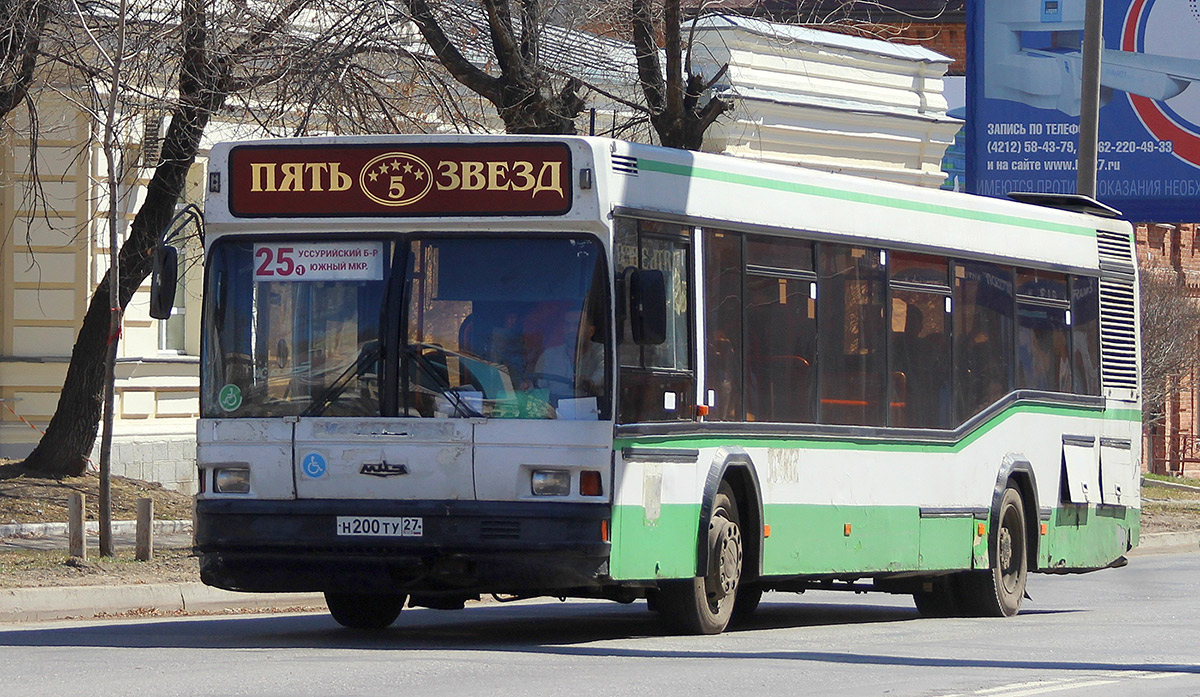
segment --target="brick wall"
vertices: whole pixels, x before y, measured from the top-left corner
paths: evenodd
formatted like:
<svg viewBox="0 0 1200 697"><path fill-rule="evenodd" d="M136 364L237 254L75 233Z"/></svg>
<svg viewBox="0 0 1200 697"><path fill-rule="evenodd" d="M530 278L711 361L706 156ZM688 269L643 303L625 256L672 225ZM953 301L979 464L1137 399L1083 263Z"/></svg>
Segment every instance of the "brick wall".
<svg viewBox="0 0 1200 697"><path fill-rule="evenodd" d="M813 29L886 40L897 43L920 45L954 59L946 74L953 76L961 76L966 74L966 25L961 22L916 22L905 24L869 24L857 23L808 25Z"/></svg>
<svg viewBox="0 0 1200 697"><path fill-rule="evenodd" d="M1197 411L1200 406L1200 377L1194 367L1180 372L1179 391L1166 399L1163 419L1146 430L1143 469L1160 474L1181 474L1187 476L1200 476L1200 416ZM1136 226L1136 248L1142 269L1157 269L1167 272L1167 277L1177 284L1179 293L1200 303L1200 223L1179 223L1175 224L1140 224ZM1200 327L1184 328L1185 341L1190 342L1195 356L1200 353ZM1143 312L1153 312L1154 308L1146 307Z"/></svg>

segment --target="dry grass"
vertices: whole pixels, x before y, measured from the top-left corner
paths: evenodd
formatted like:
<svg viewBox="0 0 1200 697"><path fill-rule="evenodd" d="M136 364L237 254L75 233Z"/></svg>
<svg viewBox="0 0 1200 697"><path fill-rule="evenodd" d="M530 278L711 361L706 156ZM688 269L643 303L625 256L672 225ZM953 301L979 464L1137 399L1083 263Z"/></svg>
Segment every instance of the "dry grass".
<svg viewBox="0 0 1200 697"><path fill-rule="evenodd" d="M0 549L0 588L190 582L199 581L197 561L190 549L156 549L153 559L145 562L134 561L134 548L118 546L113 557L99 558L94 549L89 550L89 560L83 561L68 557L64 538L61 550ZM44 477L29 471L12 461L0 461L0 524L67 522L69 495L76 492L85 494L85 513L88 520L98 519L99 476L95 473L59 480ZM136 520L136 500L145 496L154 500L154 515L157 520L190 520L192 516L192 498L159 485L120 477L112 477L112 520Z"/></svg>
<svg viewBox="0 0 1200 697"><path fill-rule="evenodd" d="M63 551L12 549L0 551L0 588L60 586L81 586L192 582L200 581L197 562L190 549L156 550L152 559L144 562L135 561L133 548L118 548L114 557L97 558L93 548L87 561L71 558Z"/></svg>
<svg viewBox="0 0 1200 697"><path fill-rule="evenodd" d="M88 520L98 520L99 491L100 479L98 474L90 472L82 476L56 480L25 469L18 462L0 461L0 524L19 523L66 522L69 496L76 492L85 494L85 512ZM145 496L154 500L154 517L159 520L190 520L192 516L192 497L164 488L160 485L121 477L113 477L110 482L113 520L136 520L136 500Z"/></svg>

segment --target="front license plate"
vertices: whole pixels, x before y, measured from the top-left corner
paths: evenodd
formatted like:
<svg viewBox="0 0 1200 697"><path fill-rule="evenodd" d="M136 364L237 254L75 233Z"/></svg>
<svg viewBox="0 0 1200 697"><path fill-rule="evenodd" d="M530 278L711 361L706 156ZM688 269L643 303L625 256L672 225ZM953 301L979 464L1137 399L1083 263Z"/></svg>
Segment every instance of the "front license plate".
<svg viewBox="0 0 1200 697"><path fill-rule="evenodd" d="M423 517L378 517L338 516L336 520L337 536L403 537L423 537Z"/></svg>

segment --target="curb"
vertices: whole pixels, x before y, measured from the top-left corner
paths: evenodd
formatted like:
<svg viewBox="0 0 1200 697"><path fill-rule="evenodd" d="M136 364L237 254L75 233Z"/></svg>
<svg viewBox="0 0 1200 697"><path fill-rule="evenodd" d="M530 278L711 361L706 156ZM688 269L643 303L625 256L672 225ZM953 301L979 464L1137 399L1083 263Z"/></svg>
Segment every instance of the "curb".
<svg viewBox="0 0 1200 697"><path fill-rule="evenodd" d="M1193 531L1162 533L1152 533L1140 535L1138 546L1129 552L1126 556L1172 553L1191 551L1200 551L1200 530Z"/></svg>
<svg viewBox="0 0 1200 697"><path fill-rule="evenodd" d="M41 537L68 534L68 523L16 523L0 525L0 538L23 537ZM152 530L156 533L175 533L190 532L192 528L192 520L154 520ZM112 533L117 534L131 534L136 532L137 521L112 521ZM85 533L99 533L99 521L85 521Z"/></svg>
<svg viewBox="0 0 1200 697"><path fill-rule="evenodd" d="M1149 479L1143 476L1141 479L1141 485L1143 489L1148 488L1162 488L1193 492L1200 492L1200 487L1165 481L1154 479Z"/></svg>
<svg viewBox="0 0 1200 697"><path fill-rule="evenodd" d="M216 613L241 610L278 611L300 608L325 608L324 597L319 593L271 594L234 592L213 588L199 583L89 586L0 589L0 623L63 619L88 619L137 611L177 612L194 613L199 612Z"/></svg>

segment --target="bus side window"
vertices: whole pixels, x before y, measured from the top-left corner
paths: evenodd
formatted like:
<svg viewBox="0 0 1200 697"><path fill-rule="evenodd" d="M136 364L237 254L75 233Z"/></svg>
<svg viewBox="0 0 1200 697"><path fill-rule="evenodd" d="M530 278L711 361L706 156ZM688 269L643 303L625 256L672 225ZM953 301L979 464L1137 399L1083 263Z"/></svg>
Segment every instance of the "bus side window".
<svg viewBox="0 0 1200 697"><path fill-rule="evenodd" d="M1072 357L1073 391L1078 394L1093 395L1100 395L1099 292L1099 283L1097 278L1079 276L1071 278Z"/></svg>
<svg viewBox="0 0 1200 697"><path fill-rule="evenodd" d="M903 427L925 427L944 428L950 426L951 380L950 343L950 315L948 265L946 258L898 252L891 252L888 262L891 304L890 313L889 349L891 362L889 425Z"/></svg>
<svg viewBox="0 0 1200 697"><path fill-rule="evenodd" d="M813 245L808 241L761 235L748 235L746 239L745 318L745 420L788 423L811 422L815 420L815 398L817 323Z"/></svg>
<svg viewBox="0 0 1200 697"><path fill-rule="evenodd" d="M1014 285L1012 269L991 264L959 261L954 264L953 313L955 345L954 375L955 395L954 422L959 425L1010 391L1012 383L1012 355Z"/></svg>
<svg viewBox="0 0 1200 697"><path fill-rule="evenodd" d="M695 378L692 370L691 325L690 242L686 234L689 229L678 225L639 220L618 219L616 228L617 270L630 266L662 271L666 282L667 310L666 340L662 344L639 346L632 341L627 321L623 323L619 356L621 365L618 421L625 423L653 421L689 420L694 417Z"/></svg>
<svg viewBox="0 0 1200 697"><path fill-rule="evenodd" d="M743 303L742 294L743 272L742 235L738 233L706 229L704 246L706 355L706 386L710 410L707 418L712 421L739 421L743 419Z"/></svg>
<svg viewBox="0 0 1200 697"><path fill-rule="evenodd" d="M819 334L820 417L821 423L882 426L886 423L887 375L885 317L885 271L880 250L822 243L819 250L819 285L818 313L821 319Z"/></svg>
<svg viewBox="0 0 1200 697"><path fill-rule="evenodd" d="M1072 392L1072 385L1070 358L1070 320L1067 277L1063 274L1040 271L1017 270L1017 378L1016 387L1059 392Z"/></svg>

